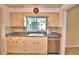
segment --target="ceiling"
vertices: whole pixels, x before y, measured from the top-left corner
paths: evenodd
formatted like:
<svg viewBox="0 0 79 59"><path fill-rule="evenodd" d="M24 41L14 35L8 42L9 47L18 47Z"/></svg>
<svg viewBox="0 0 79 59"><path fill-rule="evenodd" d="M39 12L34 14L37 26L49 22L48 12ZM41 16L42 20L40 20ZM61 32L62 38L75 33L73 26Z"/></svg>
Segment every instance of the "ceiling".
<svg viewBox="0 0 79 59"><path fill-rule="evenodd" d="M36 7L43 8L58 8L63 4L7 4L8 7L13 8L32 8Z"/></svg>

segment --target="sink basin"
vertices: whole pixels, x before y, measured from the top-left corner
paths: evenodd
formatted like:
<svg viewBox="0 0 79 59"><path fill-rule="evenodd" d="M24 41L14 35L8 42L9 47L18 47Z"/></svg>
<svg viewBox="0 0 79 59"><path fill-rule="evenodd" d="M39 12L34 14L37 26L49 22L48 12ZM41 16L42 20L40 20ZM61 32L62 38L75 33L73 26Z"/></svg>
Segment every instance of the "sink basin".
<svg viewBox="0 0 79 59"><path fill-rule="evenodd" d="M44 36L44 34L40 34L33 33L31 34L26 35L28 36Z"/></svg>

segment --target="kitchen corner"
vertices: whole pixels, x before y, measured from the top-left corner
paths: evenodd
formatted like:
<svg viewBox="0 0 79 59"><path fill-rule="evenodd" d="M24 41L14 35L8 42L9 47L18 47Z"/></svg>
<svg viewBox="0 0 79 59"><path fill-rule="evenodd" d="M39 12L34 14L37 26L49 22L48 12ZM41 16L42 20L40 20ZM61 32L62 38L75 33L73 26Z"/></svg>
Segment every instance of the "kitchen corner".
<svg viewBox="0 0 79 59"><path fill-rule="evenodd" d="M6 21L5 31L6 45L6 54L47 54L45 55L51 54L55 54L59 55L60 53L60 45L61 47L60 43L62 42L60 42L62 37L63 25L62 20L63 22L62 16L60 15L62 15L60 10L59 10L60 12L55 11L55 12L52 11L51 13L50 10L47 11L49 12L42 11L44 12L38 11L37 13L34 13L34 11L32 12L20 11L24 8L17 9L19 8L15 8L17 10L13 10L14 8L9 8L9 19L10 20ZM35 8L37 9L39 10L39 8ZM46 9L44 8L43 8L44 10ZM51 8L47 8L49 9ZM18 9L18 13L17 11Z"/></svg>

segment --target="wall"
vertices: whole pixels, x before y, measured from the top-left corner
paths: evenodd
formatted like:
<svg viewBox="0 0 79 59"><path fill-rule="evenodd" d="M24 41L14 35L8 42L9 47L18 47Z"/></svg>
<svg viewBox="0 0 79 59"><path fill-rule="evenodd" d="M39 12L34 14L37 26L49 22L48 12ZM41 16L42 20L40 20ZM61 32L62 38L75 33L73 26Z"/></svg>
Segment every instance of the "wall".
<svg viewBox="0 0 79 59"><path fill-rule="evenodd" d="M3 44L4 41L4 37L5 31L4 27L5 29L3 22L3 8L0 8L0 45L1 55L3 53L4 47L4 42Z"/></svg>
<svg viewBox="0 0 79 59"><path fill-rule="evenodd" d="M69 10L68 9L68 14L67 27L67 35L66 46L72 47L70 46L75 47L79 47L79 5L75 7Z"/></svg>
<svg viewBox="0 0 79 59"><path fill-rule="evenodd" d="M5 28L6 24L5 24L8 19L8 13L7 15L8 11L8 7L4 5L0 5L0 44L1 50L1 54L6 54L6 46L5 33Z"/></svg>
<svg viewBox="0 0 79 59"><path fill-rule="evenodd" d="M2 11L0 7L0 55L1 53L1 30L2 32L1 28L2 16Z"/></svg>

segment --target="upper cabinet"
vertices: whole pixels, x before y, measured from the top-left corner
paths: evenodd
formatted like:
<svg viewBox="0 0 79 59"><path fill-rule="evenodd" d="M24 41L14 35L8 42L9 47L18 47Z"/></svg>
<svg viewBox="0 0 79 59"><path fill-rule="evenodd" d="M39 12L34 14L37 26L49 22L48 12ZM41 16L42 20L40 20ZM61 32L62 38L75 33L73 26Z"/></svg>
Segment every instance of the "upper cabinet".
<svg viewBox="0 0 79 59"><path fill-rule="evenodd" d="M23 13L19 12L12 12L14 13L10 13L11 19L10 24L11 22L11 26L23 26L24 20L23 21L24 18Z"/></svg>
<svg viewBox="0 0 79 59"><path fill-rule="evenodd" d="M61 27L62 26L62 21L61 20L62 17L60 18L60 13L59 12L41 12L37 14L35 14L31 12L22 13L22 12L11 12L10 15L11 16L11 21L10 22L11 23L11 26L24 26L24 18L25 16L47 16L48 18L47 18L47 27ZM62 15L61 16L62 16Z"/></svg>
<svg viewBox="0 0 79 59"><path fill-rule="evenodd" d="M47 23L48 21L47 27L57 27L58 26L59 14L57 13L52 13L48 18Z"/></svg>

